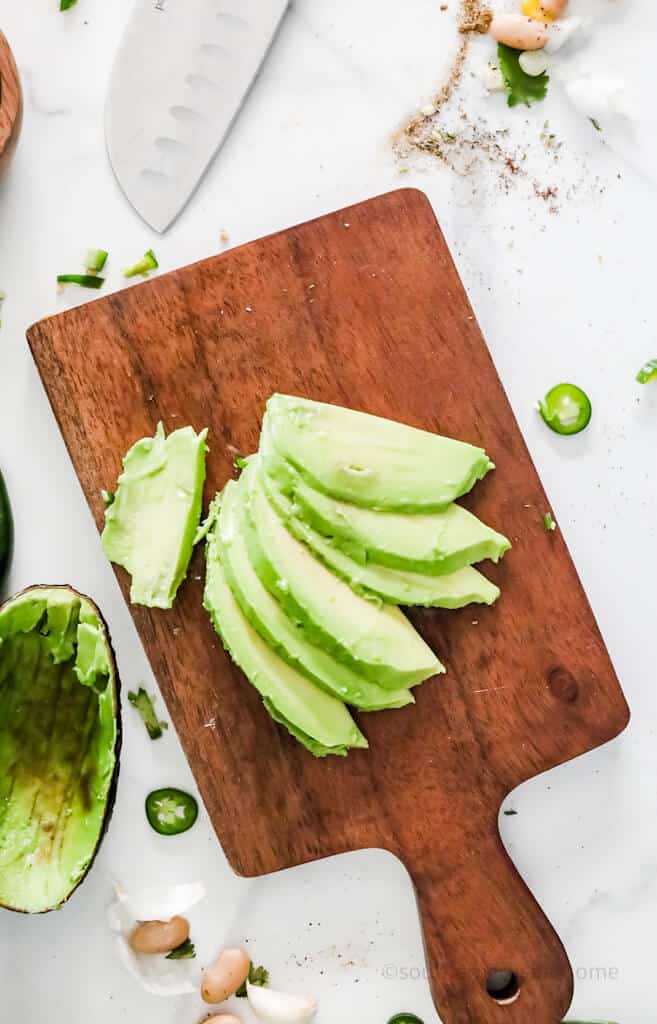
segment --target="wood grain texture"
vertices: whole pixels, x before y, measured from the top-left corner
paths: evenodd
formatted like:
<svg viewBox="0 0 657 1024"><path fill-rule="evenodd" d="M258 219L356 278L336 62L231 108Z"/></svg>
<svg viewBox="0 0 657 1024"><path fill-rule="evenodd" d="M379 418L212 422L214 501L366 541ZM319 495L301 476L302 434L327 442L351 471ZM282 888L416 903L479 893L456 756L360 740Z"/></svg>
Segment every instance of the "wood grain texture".
<svg viewBox="0 0 657 1024"><path fill-rule="evenodd" d="M4 35L0 32L0 174L5 169L9 162L19 136L22 118L22 95L18 73L10 47Z"/></svg>
<svg viewBox="0 0 657 1024"><path fill-rule="evenodd" d="M626 726L629 712L561 534L545 534L541 513L550 508L431 209L422 193L405 189L283 232L58 316L30 328L28 340L99 528L104 517L100 489L113 487L125 449L162 419L168 430L187 423L210 428L207 498L233 474L233 456L255 450L265 401L275 389L342 404L484 445L499 467L476 487L466 504L482 518L511 536L514 547L499 567L485 567L504 595L496 607L451 612L416 610L411 618L448 667L448 675L419 687L414 708L359 716L372 749L316 761L269 720L256 693L229 661L202 608L202 552L197 551L186 583L171 613L134 608L133 615L227 857L237 872L250 877L345 851L378 846L398 856L410 871L418 896L433 992L444 1024L556 1024L570 1004L572 976L563 947L503 850L496 823L501 801L518 783L613 738ZM522 987L516 1003L501 1007L486 994L485 978L493 968L516 970ZM126 596L129 581L118 572Z"/></svg>

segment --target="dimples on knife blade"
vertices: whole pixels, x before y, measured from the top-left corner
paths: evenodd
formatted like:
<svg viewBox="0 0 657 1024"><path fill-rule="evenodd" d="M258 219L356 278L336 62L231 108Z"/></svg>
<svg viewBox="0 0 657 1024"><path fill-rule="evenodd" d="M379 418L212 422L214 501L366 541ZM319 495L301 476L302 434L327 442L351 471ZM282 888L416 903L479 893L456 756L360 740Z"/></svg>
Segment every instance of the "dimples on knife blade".
<svg viewBox="0 0 657 1024"><path fill-rule="evenodd" d="M106 141L111 164L121 188L140 215L155 229L163 232L183 209L232 124L269 49L290 0L138 0L122 39L113 67L105 114Z"/></svg>

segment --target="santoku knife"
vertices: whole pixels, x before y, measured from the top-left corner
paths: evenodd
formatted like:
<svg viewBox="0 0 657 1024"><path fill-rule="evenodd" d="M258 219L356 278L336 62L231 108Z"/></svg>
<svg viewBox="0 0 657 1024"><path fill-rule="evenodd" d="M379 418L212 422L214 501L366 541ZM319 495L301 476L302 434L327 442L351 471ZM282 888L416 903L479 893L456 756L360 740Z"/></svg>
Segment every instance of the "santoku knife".
<svg viewBox="0 0 657 1024"><path fill-rule="evenodd" d="M113 67L105 117L106 139L110 160L120 186L139 214L157 231L163 232L186 205L242 104L277 31L290 0L137 0Z"/></svg>

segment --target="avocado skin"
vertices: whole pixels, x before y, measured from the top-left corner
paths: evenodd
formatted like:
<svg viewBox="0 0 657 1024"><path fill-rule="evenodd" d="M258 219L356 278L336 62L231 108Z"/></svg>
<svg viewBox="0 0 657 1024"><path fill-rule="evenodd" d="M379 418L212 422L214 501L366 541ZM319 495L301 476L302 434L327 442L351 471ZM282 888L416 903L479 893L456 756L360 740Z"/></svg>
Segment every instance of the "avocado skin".
<svg viewBox="0 0 657 1024"><path fill-rule="evenodd" d="M65 592L87 603L93 611L104 630L104 638L109 660L113 669L111 682L114 718L116 730L113 748L114 766L106 797L102 825L85 870L78 880L73 884L63 900L54 905L37 910L28 910L0 901L0 908L22 914L38 915L61 909L71 898L87 877L93 867L101 845L111 822L117 795L121 754L123 742L122 721L120 698L121 686L115 652L107 623L97 604L89 597L67 584L34 584L20 591L8 598L0 604L0 611L24 597L39 591L58 592Z"/></svg>
<svg viewBox="0 0 657 1024"><path fill-rule="evenodd" d="M13 520L9 498L4 479L0 471L0 590L4 585L13 554L13 541L14 535Z"/></svg>

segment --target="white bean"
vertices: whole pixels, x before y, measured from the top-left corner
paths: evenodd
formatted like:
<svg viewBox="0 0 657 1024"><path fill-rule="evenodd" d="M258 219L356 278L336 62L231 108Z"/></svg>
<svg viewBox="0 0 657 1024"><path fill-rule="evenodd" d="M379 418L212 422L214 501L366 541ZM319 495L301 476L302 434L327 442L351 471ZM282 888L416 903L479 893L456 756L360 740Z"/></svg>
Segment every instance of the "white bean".
<svg viewBox="0 0 657 1024"><path fill-rule="evenodd" d="M157 954L168 953L177 947L189 937L190 928L189 923L184 917L175 916L169 921L148 921L138 923L129 938L129 943L134 951L144 954Z"/></svg>
<svg viewBox="0 0 657 1024"><path fill-rule="evenodd" d="M556 20L562 16L566 8L568 0L540 0L540 10L551 18Z"/></svg>
<svg viewBox="0 0 657 1024"><path fill-rule="evenodd" d="M204 973L201 986L201 994L204 1001L211 1004L222 1002L232 996L246 980L249 974L250 959L246 952L240 949L225 949L211 966Z"/></svg>
<svg viewBox="0 0 657 1024"><path fill-rule="evenodd" d="M516 14L501 13L494 16L489 29L490 33L497 41L515 49L525 51L543 49L548 39L548 30L545 24L524 16Z"/></svg>

